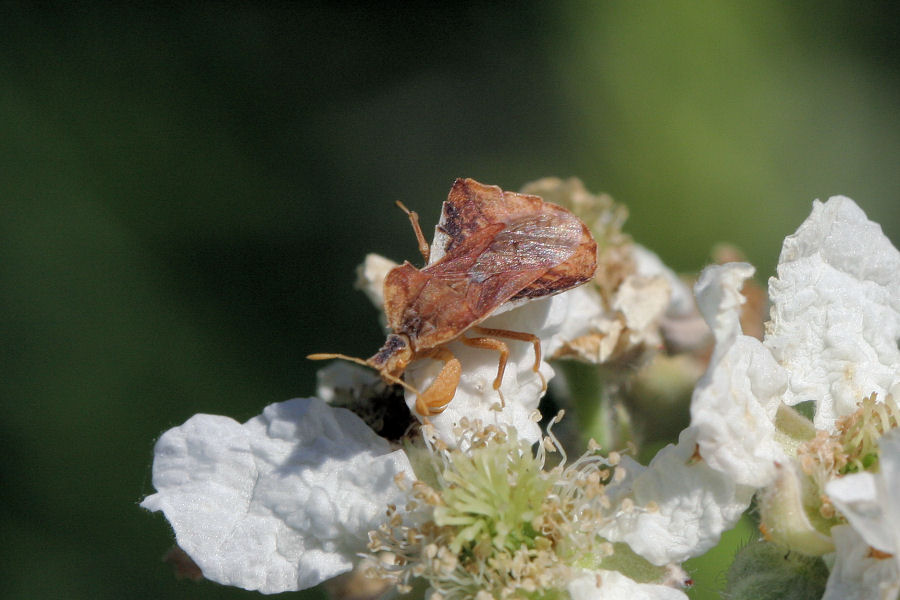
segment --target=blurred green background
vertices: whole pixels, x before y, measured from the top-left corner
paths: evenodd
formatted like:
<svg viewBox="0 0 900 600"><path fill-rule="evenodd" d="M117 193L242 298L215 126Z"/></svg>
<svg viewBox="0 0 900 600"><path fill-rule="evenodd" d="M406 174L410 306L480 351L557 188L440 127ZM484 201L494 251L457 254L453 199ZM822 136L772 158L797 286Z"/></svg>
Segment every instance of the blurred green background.
<svg viewBox="0 0 900 600"><path fill-rule="evenodd" d="M5 351L0 363L2 471L0 587L2 598L250 598L257 594L175 580L160 558L173 540L167 523L136 506L152 489L149 481L153 441L162 431L201 411L248 419L268 403L313 393L315 366L303 358L312 351L337 351L368 357L383 340L373 307L351 287L354 267L369 250L416 261L418 254L407 220L392 204L398 199L421 213L426 231L433 226L454 176L468 176L512 190L541 175L580 176L593 191L607 191L631 209L627 230L681 272L700 270L715 242L730 241L744 249L764 280L774 268L782 239L804 219L814 198L848 194L897 242L900 237L900 59L897 3L759 2L525 3L501 7L485 1L377 11L365 4L211 3L146 7L0 5L0 318ZM722 567L709 561L696 567L694 598L716 598Z"/></svg>

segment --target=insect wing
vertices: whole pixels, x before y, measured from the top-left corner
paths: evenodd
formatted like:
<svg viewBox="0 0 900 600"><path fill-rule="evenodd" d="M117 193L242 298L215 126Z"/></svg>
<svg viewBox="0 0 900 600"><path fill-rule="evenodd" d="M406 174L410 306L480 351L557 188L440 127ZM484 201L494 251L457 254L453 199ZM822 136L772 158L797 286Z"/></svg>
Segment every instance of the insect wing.
<svg viewBox="0 0 900 600"><path fill-rule="evenodd" d="M487 186L471 179L456 179L443 209L432 247L432 256L434 261L445 252L450 252L468 238L492 224L504 223L508 228L509 248L521 247L520 256L514 258L520 268L530 268L527 264L530 260L540 264L545 270L540 277L517 291L510 299L514 301L547 296L570 289L590 280L596 271L596 243L583 223L569 211L557 205L543 201L539 196L502 191L498 186ZM567 244L572 244L572 251L566 257L564 249ZM521 245L517 246L515 237L522 237ZM498 245L507 243L501 238ZM505 231L501 236L508 237Z"/></svg>
<svg viewBox="0 0 900 600"><path fill-rule="evenodd" d="M576 219L559 219L555 213L528 213L508 225L497 223L490 224L466 237L438 262L428 266L420 273L431 277L398 321L398 326L406 328L414 327L414 331L404 331L421 348L445 342L488 317L498 307L543 276L552 268L566 261L577 249L581 236L581 223Z"/></svg>
<svg viewBox="0 0 900 600"><path fill-rule="evenodd" d="M540 197L503 191L497 186L488 186L471 179L456 179L447 198L443 205L441 218L438 224L432 250L432 263L450 251L469 237L489 226L498 223L508 224L529 214L540 212L543 202Z"/></svg>
<svg viewBox="0 0 900 600"><path fill-rule="evenodd" d="M573 288L585 283L593 278L597 267L597 246L589 231L580 220L567 211L565 219L561 219L569 229L570 234L575 235L576 230L578 240L575 244L570 255L563 261L549 268L537 279L521 289L510 300L530 299L553 295ZM561 231L564 227L561 223L555 231ZM555 205L546 205L557 208Z"/></svg>
<svg viewBox="0 0 900 600"><path fill-rule="evenodd" d="M454 338L482 317L472 302L473 294L477 294L478 284L472 280L471 268L504 226L495 224L468 238L451 253L439 261L420 271L407 262L391 270L386 277L384 285L385 309L389 327L396 333L405 334L416 349L431 348Z"/></svg>
<svg viewBox="0 0 900 600"><path fill-rule="evenodd" d="M420 271L408 263L398 266L389 273L385 280L385 309L389 325L394 332L406 335L416 350L435 347L453 339L470 327L483 320L498 306L544 273L547 268L529 263L524 266L511 250L502 224L493 224L470 236L442 259Z"/></svg>
<svg viewBox="0 0 900 600"><path fill-rule="evenodd" d="M492 242L473 264L470 271L473 277L479 278L512 273L517 271L535 269L550 269L568 260L574 252L580 242L581 232L580 222L576 219L559 218L559 216L548 212L527 215L512 222L495 236Z"/></svg>

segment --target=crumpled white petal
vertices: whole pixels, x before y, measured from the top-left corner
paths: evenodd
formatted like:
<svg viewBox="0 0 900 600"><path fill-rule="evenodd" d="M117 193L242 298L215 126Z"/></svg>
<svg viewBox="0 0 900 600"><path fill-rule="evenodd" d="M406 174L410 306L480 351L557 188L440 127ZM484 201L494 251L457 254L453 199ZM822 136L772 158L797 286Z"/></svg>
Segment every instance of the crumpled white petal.
<svg viewBox="0 0 900 600"><path fill-rule="evenodd" d="M691 426L696 428L700 454L711 467L729 475L739 484L760 487L770 484L775 476L775 464L787 458L776 438L775 417L780 405L815 399L818 406L815 418L817 428L831 429L835 417L850 413L861 399L876 391L882 398L900 374L900 351L896 345L900 332L900 254L849 198L836 197L823 204L815 201L812 214L784 244L776 278L769 279L772 320L763 343L740 332L741 284L753 271L749 264L731 263L706 269L695 287L699 308L713 331L716 343L707 372L695 388L691 408Z"/></svg>
<svg viewBox="0 0 900 600"><path fill-rule="evenodd" d="M599 530L600 535L612 542L625 542L637 553L655 565L678 563L703 553L717 543L723 531L732 527L749 504L755 488L737 485L731 477L713 469L703 461L695 458L696 430L689 428L682 431L677 445L669 445L662 449L645 468L625 455L620 466L625 468L626 477L622 482L607 486L607 494L616 512L607 516Z"/></svg>
<svg viewBox="0 0 900 600"><path fill-rule="evenodd" d="M343 395L351 394L355 390L374 385L381 381L376 371L356 364L342 361L335 361L318 370L317 377L316 397L329 404L334 404Z"/></svg>
<svg viewBox="0 0 900 600"><path fill-rule="evenodd" d="M634 551L656 565L680 562L704 552L716 544L722 532L732 527L748 506L756 488L774 477L775 460L784 455L774 440L774 419L785 378L769 353L758 340L741 335L739 316L743 300L740 290L745 279L752 275L754 268L741 262L707 268L701 276L696 287L699 308L715 334L716 346L708 370L696 388L692 403L692 424L680 436L678 444L668 446L659 452L647 468L626 457L622 461L627 477L620 483L609 486L606 492L617 512L601 528L601 534L610 541L627 543Z"/></svg>
<svg viewBox="0 0 900 600"><path fill-rule="evenodd" d="M638 583L625 576L617 571L599 570L594 572L590 571L583 571L569 582L567 589L572 600L687 600L686 594L680 590L664 585Z"/></svg>
<svg viewBox="0 0 900 600"><path fill-rule="evenodd" d="M384 280L389 272L398 264L385 257L374 253L370 253L365 256L364 262L357 267L357 276L355 287L363 291L369 299L379 310L383 309L384 303Z"/></svg>
<svg viewBox="0 0 900 600"><path fill-rule="evenodd" d="M678 315L694 313L694 300L690 289L674 271L664 264L657 254L639 244L633 244L631 248L631 255L635 262L637 273L645 277L662 277L668 284L670 291L670 300L665 312L670 315Z"/></svg>
<svg viewBox="0 0 900 600"><path fill-rule="evenodd" d="M724 348L718 348L741 336L740 311L745 299L740 292L745 281L752 276L755 271L754 267L746 263L734 262L721 265L713 265L704 269L695 285L695 292L698 308L710 327L717 343L716 350L720 353L724 352Z"/></svg>
<svg viewBox="0 0 900 600"><path fill-rule="evenodd" d="M849 524L832 527L831 532L836 548L836 559L831 571L822 600L895 600L900 594L900 573L893 558L877 558L872 555L870 546Z"/></svg>
<svg viewBox="0 0 900 600"><path fill-rule="evenodd" d="M884 489L886 483L879 475L867 472L847 475L831 481L826 486L827 493L841 513L870 546L887 553L894 553L900 540L890 522L890 505L892 501L889 490Z"/></svg>
<svg viewBox="0 0 900 600"><path fill-rule="evenodd" d="M629 355L635 348L654 349L662 345L660 324L666 313L679 314L685 302L692 304L690 293L674 272L667 268L654 253L636 244L628 246L628 255L634 262L635 270L627 275L616 287L610 298L605 302L597 286L589 284L568 292L577 308L550 341L548 347L548 355L559 358L572 357L595 364L606 363L621 355Z"/></svg>
<svg viewBox="0 0 900 600"><path fill-rule="evenodd" d="M828 482L826 492L840 512L847 518L850 525L831 528L837 547L835 565L829 578L828 589L836 599L838 593L854 586L862 586L870 590L869 598L896 598L900 588L900 484L900 430L894 429L879 439L880 456L878 473L856 473ZM883 557L873 556L872 548L884 553ZM878 589L877 595L870 592Z"/></svg>
<svg viewBox="0 0 900 600"><path fill-rule="evenodd" d="M900 366L900 352L897 342L900 337L900 254L882 232L880 226L868 220L862 210L849 198L837 196L824 203L814 202L812 214L794 234L785 239L776 276L769 281L772 321L764 343L789 374L789 386L784 397L788 405L812 399L818 403L814 424L819 429L831 430L835 418L851 413L861 399L876 391L881 398L896 381Z"/></svg>
<svg viewBox="0 0 900 600"><path fill-rule="evenodd" d="M182 425L166 432L156 444L153 468L153 485L158 491L141 502L144 508L163 512L175 531L177 543L198 564L207 579L269 594L307 588L351 569L358 553L366 550L367 534L381 522L388 504L401 502L403 497L394 480L399 475L414 479L408 459L403 451L395 451L349 411L334 408L313 397L269 405L263 412L243 425L227 417L197 414Z"/></svg>
<svg viewBox="0 0 900 600"><path fill-rule="evenodd" d="M619 333L624 329L624 325L613 315L606 315L603 307L604 303L595 285L587 284L566 292L567 301L566 314L560 321L560 326L546 342L547 355L551 357L559 355L564 346L571 346L573 341L580 337L586 336L597 330L613 332L613 335L608 335L599 340L596 348L582 350L576 347L579 357L587 359L586 355L609 356L615 348ZM564 352L561 356L568 356L572 352Z"/></svg>
<svg viewBox="0 0 900 600"><path fill-rule="evenodd" d="M765 347L755 338L741 334L740 313L744 299L740 291L745 280L753 275L753 267L745 263L728 263L706 268L697 282L696 291L699 308L713 331L715 346L708 369L695 388L691 403L691 427L695 430L700 454L710 467L728 475L738 484L759 487L767 485L774 479L776 463L785 460L785 453L775 439L774 419L786 386L786 375Z"/></svg>

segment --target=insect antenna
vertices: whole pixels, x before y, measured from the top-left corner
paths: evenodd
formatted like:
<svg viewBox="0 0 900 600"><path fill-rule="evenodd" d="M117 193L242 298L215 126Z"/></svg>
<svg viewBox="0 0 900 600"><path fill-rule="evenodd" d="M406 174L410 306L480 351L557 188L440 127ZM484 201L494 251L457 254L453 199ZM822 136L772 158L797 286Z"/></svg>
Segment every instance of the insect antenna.
<svg viewBox="0 0 900 600"><path fill-rule="evenodd" d="M429 261L430 257L430 247L425 239L418 221L418 214L415 212L408 209L401 201L397 200L396 204L409 218L417 239L419 250L423 257L426 265Z"/></svg>
<svg viewBox="0 0 900 600"><path fill-rule="evenodd" d="M317 360L340 359L359 364L366 367L373 368L369 363L362 359L337 353L314 353L305 357L310 360ZM387 373L381 372L381 376L389 382L399 385L418 396L421 393L414 387L405 382L401 379Z"/></svg>

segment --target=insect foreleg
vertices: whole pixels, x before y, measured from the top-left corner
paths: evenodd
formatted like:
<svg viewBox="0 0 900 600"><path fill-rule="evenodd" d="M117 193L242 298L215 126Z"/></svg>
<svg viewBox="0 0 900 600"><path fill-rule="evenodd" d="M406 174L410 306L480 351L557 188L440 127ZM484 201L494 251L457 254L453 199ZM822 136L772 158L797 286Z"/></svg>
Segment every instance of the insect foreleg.
<svg viewBox="0 0 900 600"><path fill-rule="evenodd" d="M442 412L454 397L461 375L461 365L458 359L448 350L444 348L438 348L420 352L415 358L429 358L444 362L444 366L431 384L416 397L416 411L424 417L436 415Z"/></svg>
<svg viewBox="0 0 900 600"><path fill-rule="evenodd" d="M419 250L422 255L426 265L428 264L430 257L430 249L428 244L425 239L419 224L417 213L408 209L402 202L396 201L397 206L401 208L408 216L414 230L419 248Z"/></svg>
<svg viewBox="0 0 900 600"><path fill-rule="evenodd" d="M491 337L476 337L470 338L463 336L459 340L469 346L489 350L499 351L500 355L497 375L493 383L493 389L497 391L500 395L501 403L501 408L505 406L505 400L500 389L509 354L508 346L502 341Z"/></svg>
<svg viewBox="0 0 900 600"><path fill-rule="evenodd" d="M533 369L540 377L542 382L542 393L546 391L547 387L546 381L539 369L541 361L541 352L540 339L536 336L532 334L502 329L488 328L478 326L471 328L475 332L494 337L500 337L533 343L535 358Z"/></svg>

